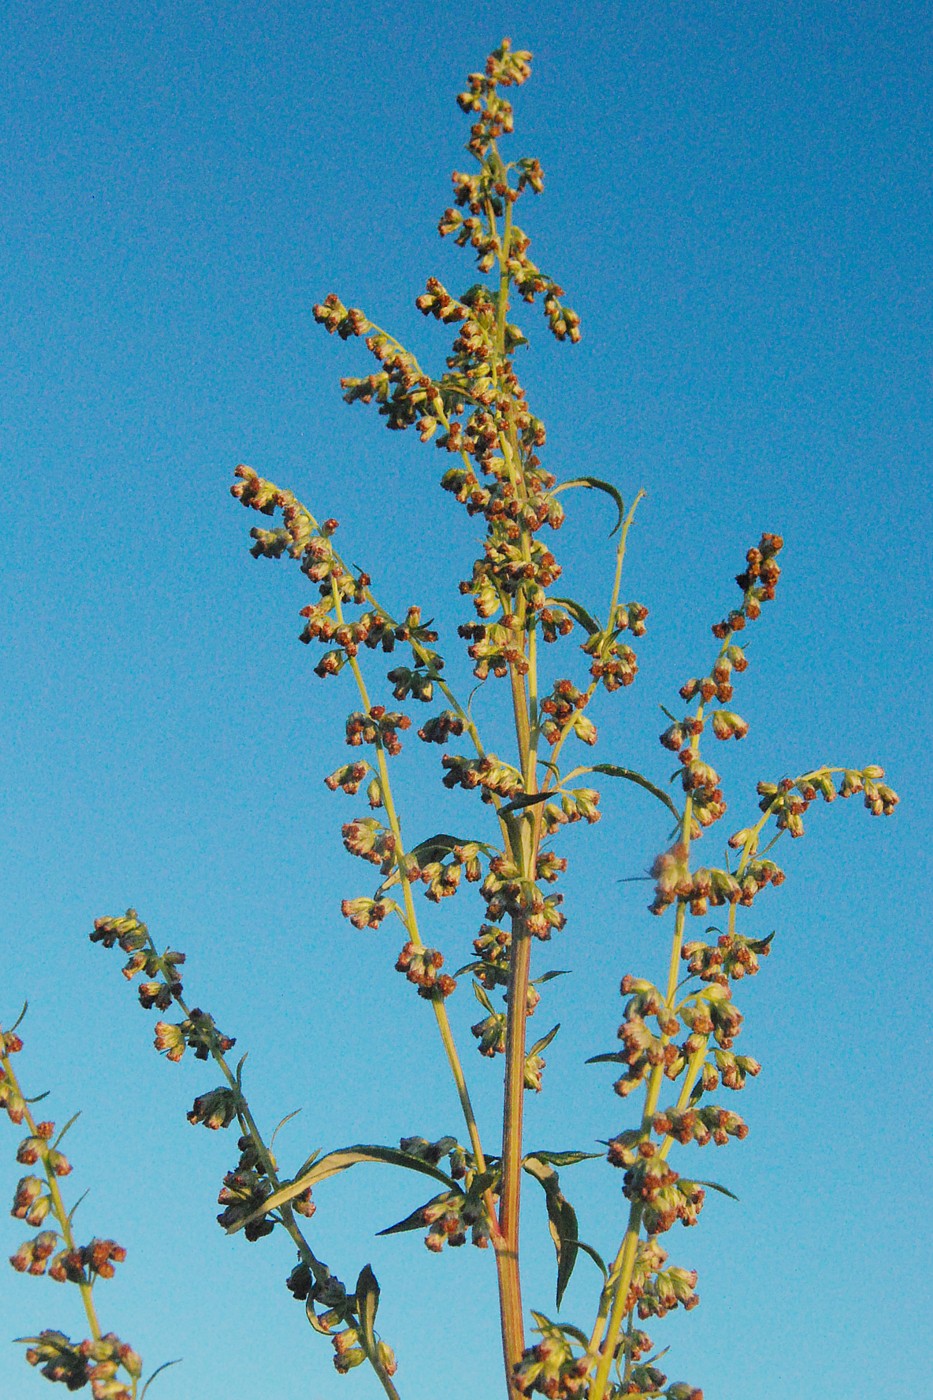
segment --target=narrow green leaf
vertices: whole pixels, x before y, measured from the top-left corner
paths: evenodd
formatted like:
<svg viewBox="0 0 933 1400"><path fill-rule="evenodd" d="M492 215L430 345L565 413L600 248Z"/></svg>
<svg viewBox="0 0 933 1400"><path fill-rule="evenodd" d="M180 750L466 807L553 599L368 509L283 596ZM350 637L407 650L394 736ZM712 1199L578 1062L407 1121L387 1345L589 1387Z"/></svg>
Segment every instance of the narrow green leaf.
<svg viewBox="0 0 933 1400"><path fill-rule="evenodd" d="M79 1207L87 1196L88 1196L90 1187L80 1195L68 1213L68 1217L69 1225L73 1220L75 1215Z"/></svg>
<svg viewBox="0 0 933 1400"><path fill-rule="evenodd" d="M485 989L476 980L472 984L475 997L487 1012L494 1014L495 1009Z"/></svg>
<svg viewBox="0 0 933 1400"><path fill-rule="evenodd" d="M549 1215L552 1235L558 1255L558 1273L556 1287L556 1307L560 1309L563 1297L576 1263L578 1252L578 1224L575 1210L562 1194L558 1200L548 1196Z"/></svg>
<svg viewBox="0 0 933 1400"><path fill-rule="evenodd" d="M557 604L565 610L589 635L593 635L601 631L599 624L587 610L575 600L568 597L554 597L547 600L550 603Z"/></svg>
<svg viewBox="0 0 933 1400"><path fill-rule="evenodd" d="M15 1032L23 1021L27 1013L29 1004L27 999L24 1004L16 1020L10 1029L11 1034Z"/></svg>
<svg viewBox="0 0 933 1400"><path fill-rule="evenodd" d="M68 1131L78 1119L81 1115L80 1110L70 1117L58 1134L52 1148L57 1148L59 1144L63 1139Z"/></svg>
<svg viewBox="0 0 933 1400"><path fill-rule="evenodd" d="M173 1360L163 1363L153 1372L144 1385L139 1400L143 1400L150 1386L156 1378L160 1374L167 1369L179 1363L180 1365L181 1357Z"/></svg>
<svg viewBox="0 0 933 1400"><path fill-rule="evenodd" d="M438 1196L420 1206L409 1215L392 1226L377 1232L379 1236L386 1236L424 1228L425 1224L423 1213L425 1206L430 1205L443 1198L446 1193Z"/></svg>
<svg viewBox="0 0 933 1400"><path fill-rule="evenodd" d="M561 1167L575 1164L585 1160L594 1160L600 1158L604 1155L571 1150L570 1151L552 1152L536 1150L529 1155L549 1165Z"/></svg>
<svg viewBox="0 0 933 1400"><path fill-rule="evenodd" d="M696 1180L694 1184L710 1188L737 1202L741 1199L730 1190L719 1183L710 1181Z"/></svg>
<svg viewBox="0 0 933 1400"><path fill-rule="evenodd" d="M559 484L551 493L555 495L564 490L576 487L581 487L600 490L611 497L615 503L618 511L618 518L610 533L610 537L620 529L625 515L625 508L623 499L617 488L599 478L591 476L585 476Z"/></svg>
<svg viewBox="0 0 933 1400"><path fill-rule="evenodd" d="M236 1233L248 1223L293 1200L307 1189L360 1163L380 1163L403 1167L430 1177L452 1189L455 1185L453 1179L437 1168L412 1155L396 1149L372 1145L358 1145L327 1154L290 1182L284 1184L265 1200L261 1209L237 1221L226 1230L228 1234Z"/></svg>
<svg viewBox="0 0 933 1400"><path fill-rule="evenodd" d="M667 1355L670 1350L670 1345L668 1345L650 1357L644 1364L648 1365L652 1365L660 1361Z"/></svg>
<svg viewBox="0 0 933 1400"><path fill-rule="evenodd" d="M541 792L533 794L524 794L514 799L499 809L498 814L501 817L516 811L554 798L554 792Z"/></svg>
<svg viewBox="0 0 933 1400"><path fill-rule="evenodd" d="M566 975L570 975L570 970L551 970L532 980L532 985L542 984L561 976Z"/></svg>
<svg viewBox="0 0 933 1400"><path fill-rule="evenodd" d="M636 771L612 764L598 764L593 767L591 771L612 777L621 778L636 784L652 794L668 808L679 822L682 817L676 806L668 794L644 776Z"/></svg>
<svg viewBox="0 0 933 1400"><path fill-rule="evenodd" d="M361 1271L356 1286L357 1311L365 1351L370 1358L377 1357L377 1346L374 1330L374 1324L379 1302L380 1291L379 1286L371 1266L367 1263Z"/></svg>
<svg viewBox="0 0 933 1400"><path fill-rule="evenodd" d="M278 1124L273 1132L270 1142L270 1149L271 1149L280 1130L286 1123L297 1116L302 1110L299 1108L286 1115Z"/></svg>
<svg viewBox="0 0 933 1400"><path fill-rule="evenodd" d="M626 1062L627 1056L622 1052L609 1052L588 1058L585 1062L586 1064L607 1063L621 1063Z"/></svg>
<svg viewBox="0 0 933 1400"><path fill-rule="evenodd" d="M582 1251L595 1262L603 1274L604 1280L608 1281L609 1273L607 1266L599 1253L593 1247L578 1239L576 1242L577 1248Z"/></svg>
<svg viewBox="0 0 933 1400"><path fill-rule="evenodd" d="M527 1054L531 1056L538 1054L549 1046L560 1029L560 1023L558 1023L543 1037L532 1045Z"/></svg>
<svg viewBox="0 0 933 1400"><path fill-rule="evenodd" d="M555 1248L558 1266L556 1290L556 1298L558 1310L574 1268L578 1251L578 1225L575 1211L560 1189L558 1175L553 1167L534 1156L527 1156L522 1163L523 1169L539 1181L545 1192L549 1229Z"/></svg>
<svg viewBox="0 0 933 1400"><path fill-rule="evenodd" d="M296 1173L295 1179L306 1172L320 1156L320 1151L316 1150L309 1155L302 1164Z"/></svg>

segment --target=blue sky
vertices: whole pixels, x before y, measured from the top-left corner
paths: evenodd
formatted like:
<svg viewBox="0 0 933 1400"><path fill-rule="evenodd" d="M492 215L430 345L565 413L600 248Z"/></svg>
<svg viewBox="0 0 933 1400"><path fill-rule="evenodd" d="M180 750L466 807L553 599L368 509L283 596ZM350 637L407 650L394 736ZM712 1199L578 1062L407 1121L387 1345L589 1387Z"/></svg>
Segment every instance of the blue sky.
<svg viewBox="0 0 933 1400"><path fill-rule="evenodd" d="M136 904L159 940L187 951L189 993L250 1051L247 1086L262 1123L304 1108L279 1139L286 1165L321 1147L459 1131L428 1013L393 972L395 933L357 935L335 911L362 884L338 836L354 805L320 783L344 757L339 724L355 702L347 685L318 682L296 638L307 593L298 572L247 556L248 517L226 494L234 464L245 460L341 523L343 544L394 608L423 601L450 639L451 674L467 684L454 632L477 530L437 487L439 457L341 402L337 381L368 358L313 326L310 305L333 288L440 366L446 343L412 306L429 274L464 288L473 271L434 231L467 131L452 97L504 32L536 53L534 80L519 92L512 155L539 155L548 189L523 216L536 255L583 317L583 343L557 347L535 317L524 378L549 431L546 464L561 478L590 473L648 493L631 537L624 591L652 609L637 686L603 705L601 757L666 777L657 710L709 657L709 625L730 602L744 550L764 528L786 536L782 589L757 628L736 703L753 731L721 764L735 815L753 810L755 781L827 762L882 762L903 802L893 821L872 821L852 803L815 813L762 917L778 930L773 956L739 1000L748 1017L742 1047L766 1066L739 1104L752 1133L701 1164L742 1198L712 1200L697 1231L668 1237L673 1262L700 1269L701 1309L656 1327L672 1375L703 1386L708 1400L841 1399L891 1381L920 1393L928 1299L921 1178L928 1134L923 856L931 413L929 16L919 4L557 4L37 4L0 18L3 148L0 450L6 487L3 829L7 840L0 922L0 1020L30 1000L22 1071L60 1121L82 1108L70 1142L87 1230L119 1238L129 1258L101 1300L106 1323L134 1342L150 1364L184 1355L152 1395L319 1400L376 1393L362 1370L342 1381L281 1283L292 1261L282 1241L226 1241L213 1223L214 1199L234 1143L187 1127L184 1110L214 1079L202 1066L158 1062L147 1017L109 958L86 939L94 917ZM534 1145L587 1147L626 1125L605 1073L581 1061L613 1043L623 971L661 977L668 930L644 913L646 886L617 882L646 868L666 831L639 795L605 791L603 823L568 836L567 926L540 966L571 967L539 1013L562 1022L542 1096L528 1107ZM450 1400L497 1391L498 1346L490 1260L473 1250L431 1257L416 1237L371 1238L418 1203L408 1181L362 1169L320 1188L314 1238L346 1276L372 1260L405 1400L429 1400L441 1356ZM598 598L610 563L605 502L575 492L559 546L570 594ZM5 1336L81 1323L64 1290L0 1271ZM437 785L433 759L409 742L398 776L417 836L476 816ZM596 1162L566 1175L585 1238L611 1252L623 1218L618 1177ZM451 1006L486 1123L496 1112L499 1072L469 1048L473 1003L465 982ZM465 961L480 909L461 895L431 929L454 963ZM527 1231L530 1305L553 1307L553 1267L542 1215ZM10 1347L0 1351L0 1392L26 1399L45 1385ZM587 1325L598 1280L584 1260L567 1296L568 1317ZM4 1132L5 1189L14 1189L13 1132Z"/></svg>

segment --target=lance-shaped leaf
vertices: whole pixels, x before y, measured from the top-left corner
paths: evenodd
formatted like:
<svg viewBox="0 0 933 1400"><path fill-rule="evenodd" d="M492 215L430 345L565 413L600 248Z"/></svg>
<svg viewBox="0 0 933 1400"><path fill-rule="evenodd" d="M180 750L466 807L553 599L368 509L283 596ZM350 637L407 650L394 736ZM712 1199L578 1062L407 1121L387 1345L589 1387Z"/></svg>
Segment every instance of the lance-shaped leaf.
<svg viewBox="0 0 933 1400"><path fill-rule="evenodd" d="M481 1005L489 1014L496 1014L495 1009L487 993L480 983L475 981L472 983L474 994ZM460 971L465 971L465 968Z"/></svg>
<svg viewBox="0 0 933 1400"><path fill-rule="evenodd" d="M604 1281L608 1281L609 1275L609 1271L602 1257L595 1248L581 1240L577 1240L577 1248L582 1251L590 1258L591 1258L603 1274Z"/></svg>
<svg viewBox="0 0 933 1400"><path fill-rule="evenodd" d="M561 1027L559 1022L544 1036L533 1044L527 1052L527 1058L539 1054L550 1045Z"/></svg>
<svg viewBox="0 0 933 1400"><path fill-rule="evenodd" d="M637 771L612 764L600 764L592 767L590 771L612 777L624 779L641 787L652 794L668 808L677 820L681 821L681 815L671 798L666 792Z"/></svg>
<svg viewBox="0 0 933 1400"><path fill-rule="evenodd" d="M326 1154L292 1181L284 1184L267 1198L259 1210L238 1220L226 1229L228 1234L234 1234L253 1220L261 1218L273 1210L292 1201L307 1189L359 1163L382 1163L406 1168L439 1181L449 1188L456 1186L453 1179L435 1167L417 1157L399 1150L375 1145L357 1145Z"/></svg>
<svg viewBox="0 0 933 1400"><path fill-rule="evenodd" d="M610 496L615 503L618 511L618 519L610 532L610 536L616 533L620 528L624 520L625 510L623 498L617 489L612 484L593 476L585 476L559 484L551 493L555 495L564 490L579 487L599 490Z"/></svg>
<svg viewBox="0 0 933 1400"><path fill-rule="evenodd" d="M392 1226L377 1232L379 1236L387 1236L425 1228L425 1222L423 1213L425 1209L448 1198L450 1193L444 1191L419 1207L406 1217Z"/></svg>
<svg viewBox="0 0 933 1400"><path fill-rule="evenodd" d="M599 1159L604 1155L571 1150L555 1152L540 1150L535 1150L528 1155L551 1166L560 1167L572 1165L585 1160L594 1160Z"/></svg>
<svg viewBox="0 0 933 1400"><path fill-rule="evenodd" d="M524 794L514 799L500 808L498 812L499 817L505 816L514 811L520 810L552 799L554 794L548 791L530 794Z"/></svg>
<svg viewBox="0 0 933 1400"><path fill-rule="evenodd" d="M374 1323L379 1301L380 1292L378 1283L371 1267L368 1263L361 1271L356 1286L356 1299L357 1311L364 1348L369 1358L377 1357L377 1346L374 1330Z"/></svg>
<svg viewBox="0 0 933 1400"><path fill-rule="evenodd" d="M552 1166L532 1154L523 1158L522 1168L536 1179L544 1189L550 1234L554 1243L557 1259L556 1304L559 1310L565 1290L573 1271L578 1253L578 1224L575 1210L560 1189L558 1174Z"/></svg>
<svg viewBox="0 0 933 1400"><path fill-rule="evenodd" d="M574 599L567 597L555 597L548 600L549 604L556 604L565 610L589 635L593 635L601 630L599 624L585 608Z"/></svg>

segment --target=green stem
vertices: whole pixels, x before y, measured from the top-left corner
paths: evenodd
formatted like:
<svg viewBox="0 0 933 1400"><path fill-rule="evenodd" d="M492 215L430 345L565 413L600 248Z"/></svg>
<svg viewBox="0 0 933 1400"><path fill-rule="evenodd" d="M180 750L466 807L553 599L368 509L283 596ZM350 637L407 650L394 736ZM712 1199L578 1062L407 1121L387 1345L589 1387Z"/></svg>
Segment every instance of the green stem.
<svg viewBox="0 0 933 1400"><path fill-rule="evenodd" d="M614 616L618 602L628 533L640 501L646 496L644 489L639 489L623 524L617 549L614 580L607 620L607 629L612 629Z"/></svg>
<svg viewBox="0 0 933 1400"><path fill-rule="evenodd" d="M504 1348L510 1376L524 1349L524 1332L519 1261L519 1239L523 1129L524 1083L528 984L530 972L530 935L519 918L513 918L506 1032L500 1223L503 1239L504 1270L507 1287L502 1298L502 1327Z"/></svg>
<svg viewBox="0 0 933 1400"><path fill-rule="evenodd" d="M610 1273L610 1279L603 1295L603 1305L594 1327L590 1345L591 1350L608 1315L608 1328L593 1381L588 1394L588 1400L604 1400L610 1369L615 1355L637 1255L643 1207L640 1203L632 1203L626 1232ZM606 1310L606 1303L611 1297L611 1306Z"/></svg>

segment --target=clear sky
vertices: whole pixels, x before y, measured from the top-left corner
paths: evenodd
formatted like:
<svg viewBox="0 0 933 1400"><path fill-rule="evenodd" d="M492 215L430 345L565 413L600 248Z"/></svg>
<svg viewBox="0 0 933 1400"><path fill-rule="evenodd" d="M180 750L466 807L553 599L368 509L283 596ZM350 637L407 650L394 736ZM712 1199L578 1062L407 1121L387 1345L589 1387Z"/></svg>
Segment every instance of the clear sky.
<svg viewBox="0 0 933 1400"><path fill-rule="evenodd" d="M250 1051L246 1087L263 1124L303 1107L278 1140L286 1169L316 1148L460 1131L429 1011L394 972L396 933L356 934L336 909L365 885L338 836L355 805L320 782L347 755L339 733L351 682L321 684L296 639L308 588L296 570L248 558L249 519L226 492L238 460L293 488L320 517L339 516L345 548L394 608L419 600L442 621L455 678L468 676L453 634L476 531L437 485L440 456L340 402L339 375L369 372L365 350L326 338L310 307L332 288L441 366L445 337L412 306L430 273L462 289L473 270L435 231L467 133L453 94L504 32L536 54L510 153L540 156L548 189L522 216L538 256L584 319L580 346L556 346L535 316L525 380L550 433L545 463L561 478L589 472L648 493L631 536L625 593L651 607L637 686L603 704L601 756L667 778L657 707L703 666L745 549L764 528L786 536L782 589L758 626L736 704L753 731L722 763L737 826L754 810L754 781L828 762L883 763L903 802L892 821L873 821L853 803L813 811L806 838L784 853L790 879L755 915L778 929L773 956L739 1000L748 1017L741 1047L765 1066L739 1102L752 1134L688 1168L726 1182L742 1200L712 1199L697 1230L667 1236L673 1262L700 1269L701 1309L653 1328L671 1375L703 1386L708 1400L922 1393L929 1243L923 1187L929 1123L925 852L930 420L930 12L917 3L500 3L35 3L7 5L0 22L2 305L0 432L5 502L0 1020L30 1000L21 1071L59 1121L83 1109L69 1141L85 1229L123 1242L129 1258L100 1296L105 1323L132 1341L150 1364L183 1355L150 1393L171 1400L326 1400L377 1393L366 1371L342 1379L281 1283L293 1260L282 1239L226 1241L213 1221L219 1179L235 1160L233 1139L187 1127L184 1110L216 1078L209 1067L161 1063L117 960L86 941L94 917L136 904L157 938L188 953L187 991ZM569 968L538 1014L565 1027L549 1052L545 1092L529 1106L531 1145L588 1148L627 1124L606 1072L581 1061L613 1045L622 972L661 977L669 930L644 912L647 886L617 881L642 872L666 836L649 798L606 790L602 824L569 837L568 927L538 965ZM420 1202L419 1187L385 1169L360 1169L319 1189L313 1238L346 1277L371 1260L384 1288L380 1324L398 1352L404 1400L463 1400L501 1390L491 1260L473 1249L430 1256L416 1235L371 1238ZM606 502L575 492L561 543L569 593L597 598L610 562ZM82 1325L70 1290L0 1270L2 1335ZM415 838L477 818L436 783L434 757L412 742L398 766ZM611 1253L623 1220L619 1177L599 1161L566 1172L584 1238ZM497 1109L499 1071L469 1047L475 1007L465 979L450 1007L487 1125ZM481 907L461 895L428 925L454 965L466 961ZM553 1263L542 1214L527 1225L530 1306L553 1309ZM8 1347L0 1348L0 1395L26 1400L47 1385ZM584 1259L567 1295L567 1317L588 1325L599 1280ZM0 1129L1 1191L13 1194L15 1131ZM19 1223L6 1219L1 1253L19 1243Z"/></svg>

